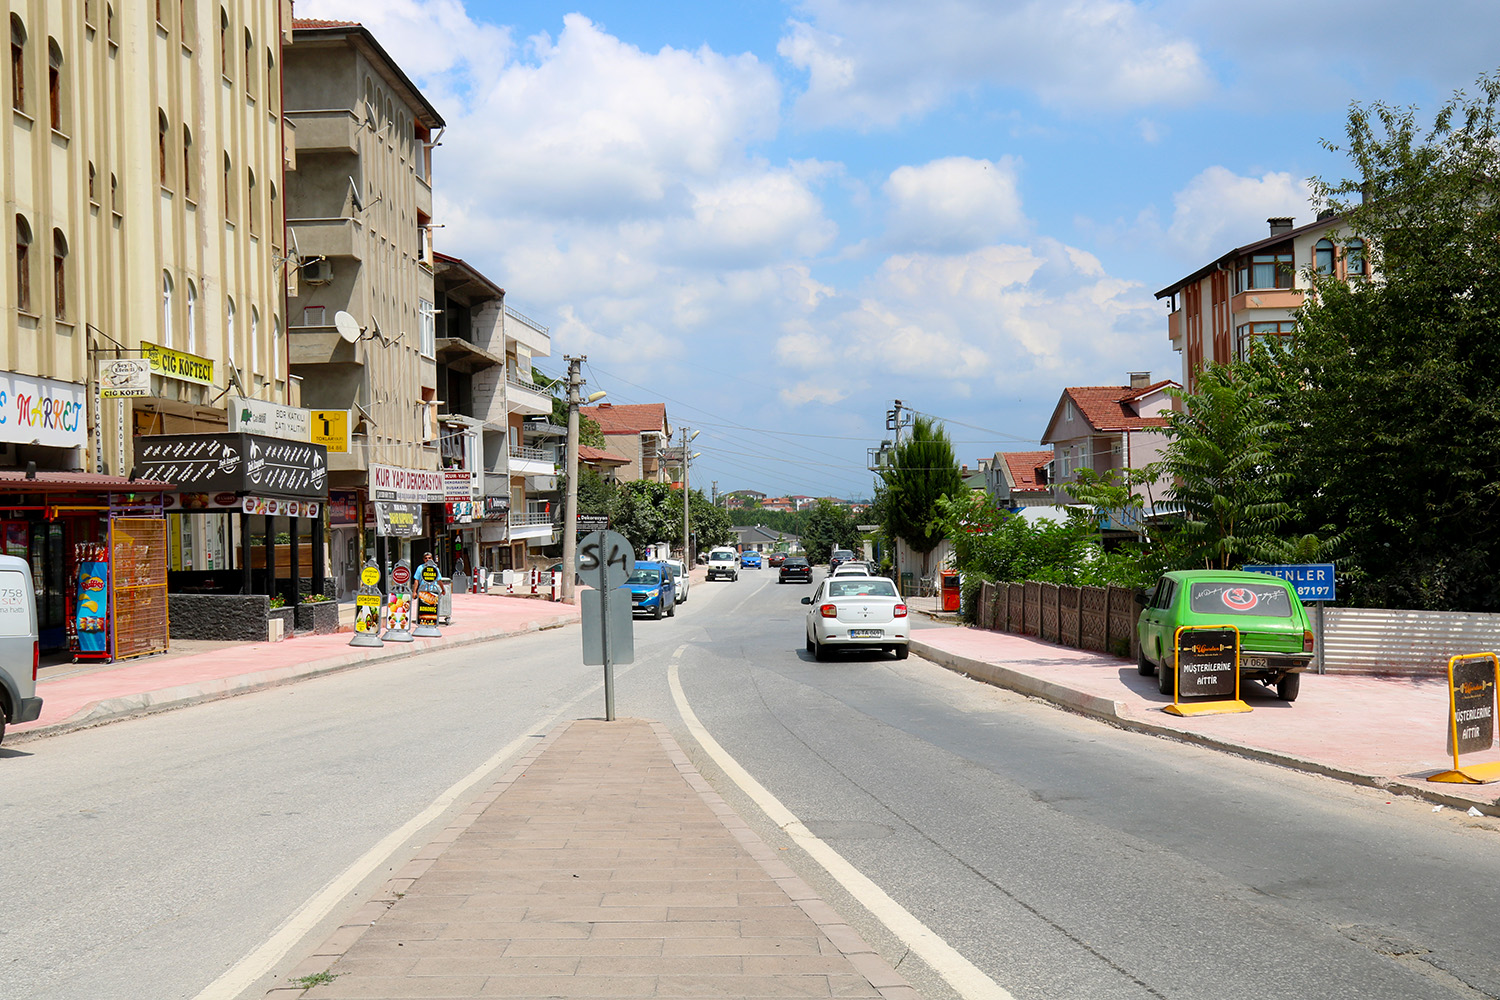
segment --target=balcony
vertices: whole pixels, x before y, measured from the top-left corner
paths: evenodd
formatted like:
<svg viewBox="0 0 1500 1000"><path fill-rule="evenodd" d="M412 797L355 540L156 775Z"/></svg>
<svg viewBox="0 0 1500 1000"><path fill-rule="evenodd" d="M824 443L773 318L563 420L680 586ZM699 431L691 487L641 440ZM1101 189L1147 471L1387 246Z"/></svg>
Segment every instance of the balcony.
<svg viewBox="0 0 1500 1000"><path fill-rule="evenodd" d="M365 364L366 342L349 343L342 338L333 326L293 326L288 329L289 363L293 366L324 364L342 364L361 365Z"/></svg>
<svg viewBox="0 0 1500 1000"><path fill-rule="evenodd" d="M551 414L553 396L544 388L514 375L507 374L506 380L507 404L508 412L532 415Z"/></svg>
<svg viewBox="0 0 1500 1000"><path fill-rule="evenodd" d="M329 218L287 218L286 227L294 233L296 249L302 258L307 259L321 256L326 258L347 257L362 259L364 239L357 237L357 230L363 227L354 218L333 217Z"/></svg>
<svg viewBox="0 0 1500 1000"><path fill-rule="evenodd" d="M1304 291L1296 289L1273 289L1253 289L1242 292L1232 297L1230 305L1232 314L1238 314L1250 309L1282 309L1290 311L1300 308L1304 300Z"/></svg>
<svg viewBox="0 0 1500 1000"><path fill-rule="evenodd" d="M507 305L503 308L506 320L505 331L507 338L529 348L534 356L550 356L551 346L549 329Z"/></svg>
<svg viewBox="0 0 1500 1000"><path fill-rule="evenodd" d="M553 518L550 512L528 511L523 513L512 512L509 517L510 539L515 540L542 538L550 538L553 531Z"/></svg>
<svg viewBox="0 0 1500 1000"><path fill-rule="evenodd" d="M350 109L325 109L324 110L288 111L285 116L295 125L295 147L298 152L336 152L354 155L359 153L357 138L360 125Z"/></svg>
<svg viewBox="0 0 1500 1000"><path fill-rule="evenodd" d="M509 449L509 471L512 476L551 476L556 474L556 462L553 453L543 449L523 447Z"/></svg>

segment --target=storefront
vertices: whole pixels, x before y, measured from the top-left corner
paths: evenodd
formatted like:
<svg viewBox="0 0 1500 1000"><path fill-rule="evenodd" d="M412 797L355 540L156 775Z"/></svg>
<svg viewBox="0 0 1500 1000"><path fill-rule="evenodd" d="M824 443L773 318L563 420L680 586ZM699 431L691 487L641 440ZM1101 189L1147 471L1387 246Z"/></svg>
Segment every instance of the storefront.
<svg viewBox="0 0 1500 1000"><path fill-rule="evenodd" d="M424 554L430 552L440 560L449 548L446 526L446 489L444 473L440 470L421 470L375 464L370 467L370 519L366 522L373 526L376 544L374 555L383 570L383 579L388 579L390 568L403 558L416 565L422 562Z"/></svg>

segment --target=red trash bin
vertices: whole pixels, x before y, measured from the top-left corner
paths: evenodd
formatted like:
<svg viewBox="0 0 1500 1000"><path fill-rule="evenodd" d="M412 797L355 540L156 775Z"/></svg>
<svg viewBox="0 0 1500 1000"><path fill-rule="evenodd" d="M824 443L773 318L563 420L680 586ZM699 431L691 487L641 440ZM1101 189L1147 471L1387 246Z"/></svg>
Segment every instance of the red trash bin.
<svg viewBox="0 0 1500 1000"><path fill-rule="evenodd" d="M960 575L957 571L950 571L946 570L941 572L941 586L942 610L946 612L958 612L961 606Z"/></svg>

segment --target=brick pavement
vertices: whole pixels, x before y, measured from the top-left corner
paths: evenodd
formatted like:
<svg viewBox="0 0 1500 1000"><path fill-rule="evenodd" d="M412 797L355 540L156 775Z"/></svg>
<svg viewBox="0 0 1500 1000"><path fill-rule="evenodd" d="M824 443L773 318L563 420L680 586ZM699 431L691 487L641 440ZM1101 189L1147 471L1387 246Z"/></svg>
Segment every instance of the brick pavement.
<svg viewBox="0 0 1500 1000"><path fill-rule="evenodd" d="M568 724L548 736L268 996L317 1000L431 997L857 997L917 1000L917 994L714 793L662 725L637 720L585 721ZM291 981L325 972L334 980L305 990Z"/></svg>

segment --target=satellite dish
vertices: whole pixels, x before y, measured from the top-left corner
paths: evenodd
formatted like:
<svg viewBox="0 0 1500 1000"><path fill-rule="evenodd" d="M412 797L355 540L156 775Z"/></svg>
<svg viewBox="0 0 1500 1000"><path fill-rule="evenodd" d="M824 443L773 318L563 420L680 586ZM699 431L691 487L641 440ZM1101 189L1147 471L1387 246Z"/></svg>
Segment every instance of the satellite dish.
<svg viewBox="0 0 1500 1000"><path fill-rule="evenodd" d="M362 332L357 321L349 312L341 310L335 313L334 320L334 325L341 338L348 343L354 343L358 341Z"/></svg>

